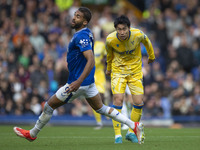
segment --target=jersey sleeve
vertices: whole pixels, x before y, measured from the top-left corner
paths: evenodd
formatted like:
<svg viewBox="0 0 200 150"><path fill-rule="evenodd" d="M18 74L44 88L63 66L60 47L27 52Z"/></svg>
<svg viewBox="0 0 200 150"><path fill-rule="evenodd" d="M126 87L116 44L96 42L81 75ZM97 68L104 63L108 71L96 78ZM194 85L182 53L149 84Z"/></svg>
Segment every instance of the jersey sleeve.
<svg viewBox="0 0 200 150"><path fill-rule="evenodd" d="M107 70L110 71L111 70L111 66L113 57L113 53L112 48L110 44L110 40L108 37L106 40L106 45L107 59Z"/></svg>
<svg viewBox="0 0 200 150"><path fill-rule="evenodd" d="M89 35L85 33L84 33L80 35L79 34L76 40L76 46L78 46L81 52L87 51L88 50L92 50L92 41L90 39Z"/></svg>
<svg viewBox="0 0 200 150"><path fill-rule="evenodd" d="M150 59L155 59L154 51L150 40L149 39L142 31L140 31L142 40L141 41L144 45L147 51L149 58Z"/></svg>

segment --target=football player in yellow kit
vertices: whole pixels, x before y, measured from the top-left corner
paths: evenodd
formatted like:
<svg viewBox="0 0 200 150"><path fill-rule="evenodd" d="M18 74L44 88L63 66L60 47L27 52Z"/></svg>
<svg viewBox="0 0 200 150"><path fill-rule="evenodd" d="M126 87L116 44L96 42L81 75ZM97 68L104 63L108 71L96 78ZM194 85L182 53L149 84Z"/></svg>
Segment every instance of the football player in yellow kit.
<svg viewBox="0 0 200 150"><path fill-rule="evenodd" d="M131 92L133 103L133 107L131 113L131 121L140 121L142 113L142 108L144 104L143 101L143 95L144 91L143 86L142 60L141 50L140 45L141 42L146 48L148 55L148 63L154 62L155 58L154 51L151 43L149 39L141 30L134 28L130 28L130 21L127 16L122 15L114 20L114 26L116 30L107 36L106 42L107 60L107 66L106 75L111 75L111 85L113 96L113 107L121 112L126 86L127 84ZM122 143L121 126L119 122L113 120L113 126L115 133L115 143ZM126 139L134 143L138 142L134 132L129 129L126 135Z"/></svg>
<svg viewBox="0 0 200 150"><path fill-rule="evenodd" d="M104 96L106 83L106 79L104 69L105 64L103 63L105 63L105 59L106 53L105 46L104 42L100 41L95 41L94 48L95 64L95 76L94 74L95 82L96 86L99 92L101 97L102 97L102 100L104 100ZM102 123L101 114L100 114L93 110L94 115L96 120L97 126L93 129L99 130L97 129L101 129L103 125ZM104 101L103 102L104 104Z"/></svg>

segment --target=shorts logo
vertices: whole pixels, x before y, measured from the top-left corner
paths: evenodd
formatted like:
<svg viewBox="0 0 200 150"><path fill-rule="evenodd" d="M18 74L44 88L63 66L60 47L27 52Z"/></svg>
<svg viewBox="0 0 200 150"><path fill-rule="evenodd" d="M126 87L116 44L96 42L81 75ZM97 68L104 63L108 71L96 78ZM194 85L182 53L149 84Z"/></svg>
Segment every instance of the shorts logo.
<svg viewBox="0 0 200 150"><path fill-rule="evenodd" d="M61 95L62 97L67 96L70 94L66 92L68 92L69 91L69 87L66 87L65 90L65 92L61 93Z"/></svg>
<svg viewBox="0 0 200 150"><path fill-rule="evenodd" d="M64 97L69 95L70 94L64 92L60 94L62 95L60 96Z"/></svg>

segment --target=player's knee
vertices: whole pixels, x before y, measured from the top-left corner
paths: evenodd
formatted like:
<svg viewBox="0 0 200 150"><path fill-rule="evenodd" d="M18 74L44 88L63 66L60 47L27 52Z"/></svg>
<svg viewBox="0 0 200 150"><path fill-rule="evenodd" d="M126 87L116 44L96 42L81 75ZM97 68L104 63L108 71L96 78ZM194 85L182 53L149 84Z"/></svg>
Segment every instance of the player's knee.
<svg viewBox="0 0 200 150"><path fill-rule="evenodd" d="M144 96L142 95L137 95L139 96L134 96L133 99L133 106L134 104L139 105L143 104L144 98Z"/></svg>
<svg viewBox="0 0 200 150"><path fill-rule="evenodd" d="M113 100L113 104L118 106L122 106L123 102L123 98L119 97L115 97Z"/></svg>

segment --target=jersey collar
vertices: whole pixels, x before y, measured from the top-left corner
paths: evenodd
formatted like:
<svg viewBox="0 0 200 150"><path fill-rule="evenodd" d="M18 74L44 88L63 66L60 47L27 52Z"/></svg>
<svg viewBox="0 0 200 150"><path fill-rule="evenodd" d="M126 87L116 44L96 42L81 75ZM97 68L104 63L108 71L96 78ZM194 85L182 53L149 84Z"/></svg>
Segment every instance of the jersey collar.
<svg viewBox="0 0 200 150"><path fill-rule="evenodd" d="M75 33L78 33L83 30L87 29L87 27L85 27L80 30Z"/></svg>

